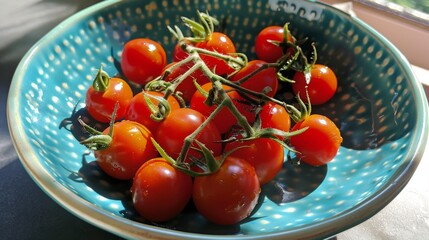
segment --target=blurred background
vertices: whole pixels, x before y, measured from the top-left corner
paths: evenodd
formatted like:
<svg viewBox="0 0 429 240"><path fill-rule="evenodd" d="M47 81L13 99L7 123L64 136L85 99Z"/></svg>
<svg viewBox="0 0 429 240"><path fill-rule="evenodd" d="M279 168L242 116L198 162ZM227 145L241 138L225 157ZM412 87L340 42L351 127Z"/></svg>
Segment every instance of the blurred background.
<svg viewBox="0 0 429 240"><path fill-rule="evenodd" d="M29 239L35 240L58 239L119 239L119 238L84 222L61 207L45 194L34 182L27 173L19 161L10 138L6 118L6 102L11 79L20 60L31 47L35 43L54 27L66 18L78 11L97 2L96 0L20 0L16 1L0 0L0 204L0 239L18 239L22 240Z"/></svg>

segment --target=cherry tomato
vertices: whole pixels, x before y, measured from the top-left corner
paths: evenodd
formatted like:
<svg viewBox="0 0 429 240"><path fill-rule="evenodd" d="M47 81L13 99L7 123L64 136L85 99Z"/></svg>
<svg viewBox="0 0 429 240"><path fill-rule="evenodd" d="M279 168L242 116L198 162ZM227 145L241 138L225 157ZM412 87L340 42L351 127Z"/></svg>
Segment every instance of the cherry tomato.
<svg viewBox="0 0 429 240"><path fill-rule="evenodd" d="M180 109L173 110L161 123L158 128L156 136L156 140L159 144L171 157L176 159L179 155L183 146L185 138L196 130L206 119L204 115L197 111L189 108L178 108ZM219 131L211 121L197 136L197 140L205 145L206 147L212 151L214 156L220 155L222 146L220 142L221 138ZM191 148L189 151L188 156L193 156L199 158L202 156L199 151ZM200 149L196 143L192 143L192 147Z"/></svg>
<svg viewBox="0 0 429 240"><path fill-rule="evenodd" d="M245 82L241 83L241 86L250 90L261 93L262 92L271 97L275 95L278 89L278 81L277 74L275 68L268 68L263 70L262 70L245 81ZM248 64L238 72L231 77L231 81L239 81L245 77L251 74L255 71L263 66L267 62L260 60L253 60L248 62Z"/></svg>
<svg viewBox="0 0 429 240"><path fill-rule="evenodd" d="M87 90L85 99L86 107L90 115L96 120L100 122L106 123L110 122L116 103L118 103L118 108L115 116L115 120L118 120L124 118L126 111L131 100L133 96L133 92L128 83L123 80L119 78L114 77L109 79L109 84L108 82L107 88L101 91L97 90L91 85Z"/></svg>
<svg viewBox="0 0 429 240"><path fill-rule="evenodd" d="M254 105L243 97L236 91L231 93L234 93L230 95L230 97L233 103L237 109L247 120L250 124L254 123L256 119L256 114L257 106Z"/></svg>
<svg viewBox="0 0 429 240"><path fill-rule="evenodd" d="M198 84L202 85L211 81L209 79L201 70L198 69L192 73L180 83L176 89L176 92L180 92L181 93L181 97L185 100L185 102L189 103L192 97L192 96L195 92L197 90L194 83L194 79L197 80ZM167 75L165 81L170 82L181 76L185 73L192 67L193 63L189 63L191 64L184 64L174 69L171 73ZM171 66L177 63L172 63L168 65Z"/></svg>
<svg viewBox="0 0 429 240"><path fill-rule="evenodd" d="M274 128L285 132L289 132L291 124L291 119L288 113L283 106L280 105L272 102L267 102L262 108L259 114L259 116L261 120L261 128Z"/></svg>
<svg viewBox="0 0 429 240"><path fill-rule="evenodd" d="M314 166L318 166L323 165L333 160L335 157L343 140L339 130L335 124L328 118L322 115L316 114L312 114L296 124L292 127L292 131L301 129L308 127L303 133L290 137L290 144L297 151L297 156L301 161Z"/></svg>
<svg viewBox="0 0 429 240"><path fill-rule="evenodd" d="M179 62L179 61L184 59L190 55L185 51L182 48L180 43L177 43L173 51L173 61L175 62ZM186 44L193 44L189 41L186 41Z"/></svg>
<svg viewBox="0 0 429 240"><path fill-rule="evenodd" d="M131 100L126 113L125 119L134 121L138 122L142 124L146 127L153 133L155 133L160 123L160 122L153 120L150 116L152 113L144 98L143 91L134 96ZM165 95L161 92L149 91L145 91L145 94L148 94L151 101L154 105L158 105L159 102L155 99L149 96L159 97L163 97ZM180 104L173 96L169 96L167 100L170 106L171 110L174 110L180 108Z"/></svg>
<svg viewBox="0 0 429 240"><path fill-rule="evenodd" d="M117 122L113 125L113 134L111 142L107 149L93 151L97 162L102 170L114 178L124 180L132 179L140 166L145 162L154 157L158 156L158 152L150 140L153 136L147 128L136 122L124 120L125 121ZM110 127L103 131L103 134L108 134Z"/></svg>
<svg viewBox="0 0 429 240"><path fill-rule="evenodd" d="M175 217L183 210L189 201L192 195L192 187L193 185L191 176L186 174L175 168L162 158L155 158L148 161L139 168L134 178L131 190L132 194L132 200L135 208L142 217L150 221L157 222L161 222L173 219Z"/></svg>
<svg viewBox="0 0 429 240"><path fill-rule="evenodd" d="M218 32L213 32L207 40L202 42L198 42L195 47L197 47L216 52L223 54L231 54L236 53L236 49L231 39L225 34ZM226 75L231 73L235 70L229 66L226 62L218 58L211 56L201 54L201 58L207 65L211 69L218 75Z"/></svg>
<svg viewBox="0 0 429 240"><path fill-rule="evenodd" d="M230 225L238 223L249 216L257 203L260 192L260 185L254 168L249 163L242 159L231 157L227 157L218 171L212 174L195 178L192 197L197 209L205 218L214 223L222 225Z"/></svg>
<svg viewBox="0 0 429 240"><path fill-rule="evenodd" d="M281 26L269 26L260 31L256 38L255 45L255 51L258 58L264 61L269 62L275 62L285 54L283 47L275 45L271 42L277 42L281 43L284 42L284 28ZM289 32L287 36L287 41L294 43L295 41L291 34ZM293 48L290 48L285 51L291 54L294 52Z"/></svg>
<svg viewBox="0 0 429 240"><path fill-rule="evenodd" d="M295 94L299 94L299 96L303 101L308 102L306 94L307 89L311 104L315 105L319 105L325 103L331 99L334 95L337 89L337 79L335 73L327 66L320 64L314 64L311 70L311 77L309 83L307 83L304 73L300 72L296 73L293 78L295 82L293 85L293 90Z"/></svg>
<svg viewBox="0 0 429 240"><path fill-rule="evenodd" d="M255 168L259 181L261 185L265 184L272 180L277 174L281 168L283 164L284 160L284 149L282 145L275 141L271 139L267 138L256 138L256 139L245 141L236 141L228 143L225 146L224 152L228 152L234 149L237 149L231 153L230 156L244 159L248 162Z"/></svg>
<svg viewBox="0 0 429 240"><path fill-rule="evenodd" d="M215 117L212 121L216 126L221 134L225 133L237 122L235 117L227 107L224 107ZM206 97L202 95L199 91L196 91L191 99L190 104L190 108L198 111L207 117L217 108L217 105L209 106L205 104ZM237 93L233 88L225 85L222 86L227 93L230 97L234 97ZM204 91L208 92L212 87L212 83L210 82L201 86Z"/></svg>
<svg viewBox="0 0 429 240"><path fill-rule="evenodd" d="M122 71L126 78L131 81L138 84L143 85L152 80L160 75L167 62L166 53L162 45L157 42L147 38L139 38L128 41L124 46L121 58L121 65Z"/></svg>

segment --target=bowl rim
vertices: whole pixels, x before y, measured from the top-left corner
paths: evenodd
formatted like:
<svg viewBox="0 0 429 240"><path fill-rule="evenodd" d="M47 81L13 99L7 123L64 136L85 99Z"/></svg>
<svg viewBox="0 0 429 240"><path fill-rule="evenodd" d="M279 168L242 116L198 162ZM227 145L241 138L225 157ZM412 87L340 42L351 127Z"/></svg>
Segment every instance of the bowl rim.
<svg viewBox="0 0 429 240"><path fill-rule="evenodd" d="M158 238L173 237L187 239L257 239L261 237L282 238L289 237L293 238L328 237L361 223L375 214L392 201L407 184L421 160L428 137L428 105L423 87L412 72L410 64L403 54L388 40L374 29L361 20L324 3L313 0L307 1L316 4L347 17L359 27L368 32L386 46L395 58L400 62L404 72L412 79L408 82L414 89L413 96L420 111L417 111L416 128L420 129L413 132L411 139L410 149L404 157L410 160L401 166L384 186L371 196L352 208L315 225L307 225L287 231L250 236L242 235L212 235L192 233L172 230L155 226L144 224L112 214L94 205L78 196L55 180L39 162L29 160L37 158L37 154L33 151L28 141L19 141L19 139L27 139L20 121L18 108L20 110L19 93L20 87L23 83L25 70L29 65L33 56L37 53L39 49L46 45L49 39L61 34L62 30L73 26L74 22L90 15L98 11L112 6L121 2L121 0L108 0L93 5L82 10L65 19L32 46L19 63L14 74L9 91L6 111L9 130L16 152L24 168L38 186L49 196L65 209L81 219L100 228L126 238ZM380 198L383 194L384 198Z"/></svg>

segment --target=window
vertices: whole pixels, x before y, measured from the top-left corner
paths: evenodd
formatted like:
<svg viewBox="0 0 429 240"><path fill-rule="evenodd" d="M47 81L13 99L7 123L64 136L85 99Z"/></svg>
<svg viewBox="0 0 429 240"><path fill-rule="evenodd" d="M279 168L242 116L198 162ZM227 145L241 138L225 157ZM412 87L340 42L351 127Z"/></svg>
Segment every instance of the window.
<svg viewBox="0 0 429 240"><path fill-rule="evenodd" d="M356 1L369 6L375 7L387 12L390 12L399 16L416 22L425 25L429 26L429 2L420 0L358 0Z"/></svg>
<svg viewBox="0 0 429 240"><path fill-rule="evenodd" d="M397 47L405 56L411 64L421 67L425 69L429 69L429 62L426 56L429 56L429 47L426 46L429 39L429 1L425 0L319 0L331 4L341 4L348 3L351 9L356 15L356 17L360 19L378 31Z"/></svg>

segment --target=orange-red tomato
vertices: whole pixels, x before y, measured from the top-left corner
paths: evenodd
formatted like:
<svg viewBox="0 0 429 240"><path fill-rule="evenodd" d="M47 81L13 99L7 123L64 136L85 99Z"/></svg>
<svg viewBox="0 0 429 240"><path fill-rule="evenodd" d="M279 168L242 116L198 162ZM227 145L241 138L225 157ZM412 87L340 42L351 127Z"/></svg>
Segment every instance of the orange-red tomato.
<svg viewBox="0 0 429 240"><path fill-rule="evenodd" d="M195 88L194 80L196 80L198 84L202 85L206 83L210 82L209 78L205 75L203 73L200 69L193 72L186 78L177 86L176 91L181 93L181 97L183 98L185 102L189 103L193 95L197 89ZM168 83L173 81L184 74L192 67L193 63L187 63L189 64L184 64L174 69L165 79ZM178 63L174 62L166 66L163 72L170 66Z"/></svg>
<svg viewBox="0 0 429 240"><path fill-rule="evenodd" d="M315 64L311 69L311 77L308 83L305 76L303 72L297 72L294 76L295 83L292 85L294 93L298 95L304 102L309 102L307 98L306 91L308 91L308 95L310 99L310 103L313 105L319 105L325 103L331 99L334 95L337 89L337 79L335 73L327 66L320 64Z"/></svg>
<svg viewBox="0 0 429 240"><path fill-rule="evenodd" d="M138 84L143 85L152 80L160 75L167 62L166 53L162 45L155 41L147 38L137 38L127 42L124 46L123 51L121 57L121 68L123 73L127 79L133 82Z"/></svg>
<svg viewBox="0 0 429 240"><path fill-rule="evenodd" d="M93 151L97 162L101 169L109 175L114 178L122 180L127 180L132 179L141 165L150 159L158 156L158 153L150 139L153 137L152 133L144 126L137 122L124 120L125 121L117 122L113 125L113 134L111 143L106 149ZM108 134L110 127L103 131L103 134Z"/></svg>
<svg viewBox="0 0 429 240"><path fill-rule="evenodd" d="M280 105L272 102L269 102L264 105L259 113L259 116L261 120L261 128L272 128L280 130L285 132L289 132L291 124L291 119L288 113L283 106Z"/></svg>
<svg viewBox="0 0 429 240"><path fill-rule="evenodd" d="M212 121L216 126L221 134L225 133L230 130L233 125L237 123L236 119L230 110L225 106L214 118ZM198 111L207 117L219 106L215 105L209 106L205 104L206 97L202 95L199 91L196 91L192 97L190 103L190 108ZM225 85L222 85L223 89L228 93L229 97L233 97L238 94L233 88ZM212 87L212 83L210 82L201 86L203 90L208 92Z"/></svg>
<svg viewBox="0 0 429 240"><path fill-rule="evenodd" d="M119 78L114 77L109 79L109 84L108 82L107 88L102 91L97 91L92 85L88 88L85 99L86 107L90 115L96 120L100 122L107 123L112 119L112 115L116 104L118 104L118 108L115 116L115 120L118 120L124 118L130 101L133 96L132 90L131 89L127 82Z"/></svg>
<svg viewBox="0 0 429 240"><path fill-rule="evenodd" d="M272 98L277 92L278 88L278 80L277 76L276 69L272 67L262 70L249 78L241 84L241 86L248 89L258 93L264 93ZM238 72L231 77L231 81L239 81L251 74L255 71L261 68L267 62L260 60L250 60L247 65Z"/></svg>
<svg viewBox="0 0 429 240"><path fill-rule="evenodd" d="M276 62L280 58L286 53L289 52L291 55L294 51L293 48L286 48L286 52L283 46L279 46L272 43L275 42L281 43L284 42L284 28L281 26L269 26L260 31L256 38L255 45L255 51L259 59L268 62ZM295 41L289 32L287 36L287 41L293 43Z"/></svg>
<svg viewBox="0 0 429 240"><path fill-rule="evenodd" d="M132 200L135 208L142 217L150 221L157 222L161 222L173 219L175 217L183 210L191 198L192 194L192 188L193 184L191 176L186 174L175 168L162 158L155 158L148 161L139 168L133 180L133 184L131 189L132 195Z"/></svg>
<svg viewBox="0 0 429 240"><path fill-rule="evenodd" d="M227 157L218 171L210 175L198 177L195 178L194 182L192 198L197 209L205 218L214 223L222 225L230 225L238 223L249 216L257 203L260 192L260 185L254 167L244 160L239 158Z"/></svg>
<svg viewBox="0 0 429 240"><path fill-rule="evenodd" d="M162 122L158 128L156 135L156 140L159 144L169 155L175 159L178 157L183 147L185 138L194 132L206 119L204 115L197 111L189 108L180 108L171 112ZM219 131L211 121L202 130L195 139L204 144L207 148L211 150L215 156L220 155L222 150L221 137ZM197 149L201 148L194 142L188 153L188 157L191 156L201 159L202 155Z"/></svg>
<svg viewBox="0 0 429 240"><path fill-rule="evenodd" d="M198 42L195 47L197 47L212 51L223 54L232 54L236 53L236 49L234 44L230 38L226 34L218 32L213 32L207 40L202 42ZM233 72L235 70L229 66L225 61L215 57L207 55L201 54L201 58L207 65L214 72L219 75L227 75Z"/></svg>
<svg viewBox="0 0 429 240"><path fill-rule="evenodd" d="M256 139L245 141L236 141L228 143L225 146L224 152L228 152L234 150L230 155L230 156L244 159L248 162L255 168L259 181L261 185L265 184L272 180L277 174L280 170L283 164L284 160L284 149L282 145L275 141L271 139L267 138L256 138Z"/></svg>
<svg viewBox="0 0 429 240"><path fill-rule="evenodd" d="M152 133L156 133L158 127L161 122L154 120L150 117L152 113L144 98L143 92L140 92L133 97L130 102L125 116L125 119L134 121L138 122L142 124L149 129ZM151 91L144 91L144 93L148 95L149 98L154 105L158 105L159 101L151 97L163 97L164 95L163 93ZM180 108L179 102L173 97L169 96L167 100L170 106L171 110L174 110Z"/></svg>
<svg viewBox="0 0 429 240"><path fill-rule="evenodd" d="M339 130L333 121L325 116L317 114L312 114L296 124L292 127L292 131L294 131L308 127L303 133L290 137L290 144L297 152L297 156L299 160L308 164L315 166L323 165L333 160L336 156L343 139L342 138Z"/></svg>

